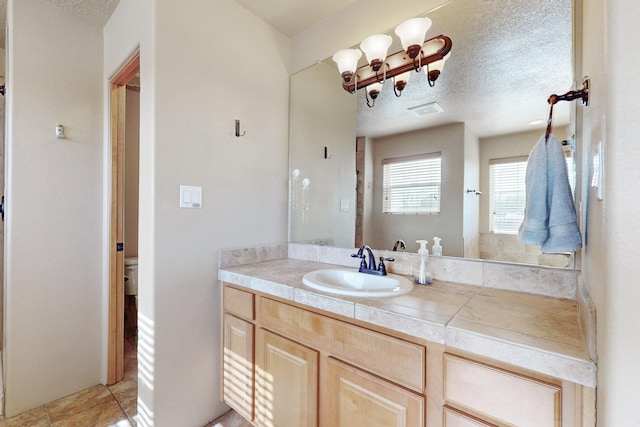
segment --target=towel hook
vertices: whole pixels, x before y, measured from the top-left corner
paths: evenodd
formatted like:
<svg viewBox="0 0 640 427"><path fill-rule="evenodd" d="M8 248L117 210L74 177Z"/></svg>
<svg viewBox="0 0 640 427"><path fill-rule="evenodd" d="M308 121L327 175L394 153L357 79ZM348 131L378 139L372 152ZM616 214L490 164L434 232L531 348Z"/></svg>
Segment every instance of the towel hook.
<svg viewBox="0 0 640 427"><path fill-rule="evenodd" d="M235 121L235 136L237 137L241 137L245 135L247 131L243 131L241 134L240 131L240 121L241 120L237 119Z"/></svg>
<svg viewBox="0 0 640 427"><path fill-rule="evenodd" d="M589 102L590 84L590 80L588 77L584 77L582 83L582 88L579 90L569 91L561 95L553 94L548 98L548 102L550 105L549 115L545 135L545 143L548 139L552 129L552 124L553 106L559 101L570 101L580 99L583 106L588 106Z"/></svg>

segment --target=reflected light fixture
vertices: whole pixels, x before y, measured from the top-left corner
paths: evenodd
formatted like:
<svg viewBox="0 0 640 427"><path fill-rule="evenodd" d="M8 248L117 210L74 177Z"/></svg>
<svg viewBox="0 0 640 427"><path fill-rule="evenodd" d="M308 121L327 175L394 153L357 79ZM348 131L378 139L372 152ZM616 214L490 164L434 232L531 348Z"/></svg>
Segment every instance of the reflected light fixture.
<svg viewBox="0 0 640 427"><path fill-rule="evenodd" d="M381 34L369 36L360 45L360 49L343 49L332 55L342 77L342 86L347 92L352 93L362 88L366 88L367 106L373 107L384 82L388 79L393 79L394 94L399 97L408 82L411 71L424 71L429 85L433 87L450 55L452 44L450 37L441 35L425 40L426 34L431 25L432 21L426 17L408 19L396 27L395 32L400 39L404 50L388 55L388 50L392 43L392 36ZM368 64L357 67L363 51Z"/></svg>

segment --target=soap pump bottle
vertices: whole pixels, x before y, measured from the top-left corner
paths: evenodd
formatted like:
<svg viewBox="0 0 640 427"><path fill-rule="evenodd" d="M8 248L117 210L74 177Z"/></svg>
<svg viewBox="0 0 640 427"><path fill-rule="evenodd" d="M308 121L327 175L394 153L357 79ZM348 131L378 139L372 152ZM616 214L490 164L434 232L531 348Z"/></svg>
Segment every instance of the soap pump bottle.
<svg viewBox="0 0 640 427"><path fill-rule="evenodd" d="M433 240L434 242L432 248L432 255L437 256L442 256L442 247L440 244L441 238L437 237L434 237Z"/></svg>
<svg viewBox="0 0 640 427"><path fill-rule="evenodd" d="M432 284L432 276L427 270L428 253L428 249L426 248L427 240L417 240L416 242L420 244L420 247L418 251L418 259L416 265L414 269L414 281L419 284Z"/></svg>

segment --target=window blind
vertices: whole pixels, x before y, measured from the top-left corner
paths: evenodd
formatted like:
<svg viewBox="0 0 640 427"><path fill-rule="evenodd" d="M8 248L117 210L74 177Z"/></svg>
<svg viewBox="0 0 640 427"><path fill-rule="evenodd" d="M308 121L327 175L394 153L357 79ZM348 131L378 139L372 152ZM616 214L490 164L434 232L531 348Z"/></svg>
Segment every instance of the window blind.
<svg viewBox="0 0 640 427"><path fill-rule="evenodd" d="M490 160L490 230L495 233L506 234L516 234L523 220L526 201L525 178L527 163L527 156L504 159L494 159Z"/></svg>
<svg viewBox="0 0 640 427"><path fill-rule="evenodd" d="M392 214L413 214L440 213L441 185L441 152L415 156L387 159L383 160L383 213Z"/></svg>
<svg viewBox="0 0 640 427"><path fill-rule="evenodd" d="M490 160L490 230L495 233L508 234L516 234L523 219L526 202L526 196L525 177L528 158L525 156L519 157ZM573 193L575 185L574 160L569 150L565 155L570 186Z"/></svg>

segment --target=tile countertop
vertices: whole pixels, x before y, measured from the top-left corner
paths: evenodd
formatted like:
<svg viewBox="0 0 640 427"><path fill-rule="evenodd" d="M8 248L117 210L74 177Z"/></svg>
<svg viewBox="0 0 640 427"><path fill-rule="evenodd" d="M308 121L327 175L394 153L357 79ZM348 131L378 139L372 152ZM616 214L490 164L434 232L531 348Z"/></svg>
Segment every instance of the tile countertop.
<svg viewBox="0 0 640 427"><path fill-rule="evenodd" d="M219 280L336 314L377 325L415 337L442 344L589 387L596 386L596 364L590 359L586 341L581 333L577 303L573 301L517 292L466 285L436 280L430 286L416 285L411 292L393 297L365 298L342 296L326 293L309 288L302 283L303 275L313 270L336 267L335 265L292 259L282 259L218 269Z"/></svg>

